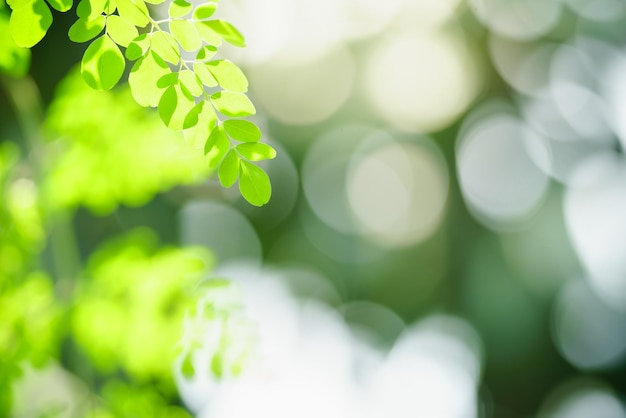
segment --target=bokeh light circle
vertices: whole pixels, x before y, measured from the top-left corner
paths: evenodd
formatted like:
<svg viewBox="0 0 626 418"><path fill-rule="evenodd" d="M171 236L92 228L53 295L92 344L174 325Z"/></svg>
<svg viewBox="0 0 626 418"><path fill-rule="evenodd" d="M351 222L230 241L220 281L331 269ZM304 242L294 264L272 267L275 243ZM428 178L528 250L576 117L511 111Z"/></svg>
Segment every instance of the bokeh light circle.
<svg viewBox="0 0 626 418"><path fill-rule="evenodd" d="M323 121L337 111L349 97L354 81L355 65L351 51L342 44L336 46L317 55L304 55L298 51L309 51L308 45L289 45L269 61L253 67L248 71L254 97L260 103L270 116L283 123L293 125L307 125Z"/></svg>
<svg viewBox="0 0 626 418"><path fill-rule="evenodd" d="M561 291L554 308L553 333L556 345L565 358L573 365L584 370L602 369L616 365L626 357L626 313L616 311L605 305L603 301L597 296L586 282L580 280L567 284Z"/></svg>
<svg viewBox="0 0 626 418"><path fill-rule="evenodd" d="M469 0L470 6L479 20L493 31L505 36L515 39L526 40L535 39L549 32L560 20L562 5L560 1L531 0Z"/></svg>
<svg viewBox="0 0 626 418"><path fill-rule="evenodd" d="M347 192L350 206L362 232L377 244L392 247L405 246L419 243L431 235L441 222L448 193L448 176L444 158L433 143L424 140L414 143L405 142L388 144L356 156L348 173Z"/></svg>
<svg viewBox="0 0 626 418"><path fill-rule="evenodd" d="M446 127L467 109L479 90L481 82L476 63L459 35L446 34L442 32L427 32L407 37L398 37L383 41L372 50L365 68L365 90L372 108L384 119L397 128L413 132L433 132Z"/></svg>
<svg viewBox="0 0 626 418"><path fill-rule="evenodd" d="M549 164L549 151L540 137L515 116L504 111L487 112L485 106L465 123L459 135L457 145L457 163L459 179L463 195L471 210L478 219L488 227L498 230L515 228L524 223L536 210L545 196L548 186L548 179L545 173L539 169L531 157L532 152L536 158ZM487 113L484 118L479 116Z"/></svg>

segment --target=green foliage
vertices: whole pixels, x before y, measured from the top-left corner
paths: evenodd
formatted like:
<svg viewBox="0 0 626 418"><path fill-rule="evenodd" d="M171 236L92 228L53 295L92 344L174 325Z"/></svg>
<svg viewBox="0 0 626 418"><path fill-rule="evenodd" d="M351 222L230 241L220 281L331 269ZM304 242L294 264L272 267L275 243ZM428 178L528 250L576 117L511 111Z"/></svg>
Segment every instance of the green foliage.
<svg viewBox="0 0 626 418"><path fill-rule="evenodd" d="M14 77L20 77L25 75L28 70L30 62L30 50L26 48L21 47L15 42L10 33L10 28L9 17L0 11L0 72L1 72Z"/></svg>
<svg viewBox="0 0 626 418"><path fill-rule="evenodd" d="M241 289L234 283L221 279L213 279L202 282L200 292L203 296L199 298L192 313L185 318L184 334L179 344L178 367L182 376L186 378L192 378L196 373L207 374L214 378L230 377L239 375L256 351L258 340L258 329L255 323L246 313L242 304ZM194 365L194 357L197 353L208 354L209 361L208 370L195 370Z"/></svg>
<svg viewBox="0 0 626 418"><path fill-rule="evenodd" d="M81 282L76 295L77 303L72 313L71 327L76 340L98 368L105 372L114 372L119 366L132 377L141 381L153 379L169 382L173 357L172 348L182 336L181 324L185 313L193 304L194 288L212 265L212 260L207 252L200 248L157 248L155 237L147 230L137 230L127 236L107 244L91 257L86 274L87 278Z"/></svg>
<svg viewBox="0 0 626 418"><path fill-rule="evenodd" d="M58 139L50 144L46 154L50 160L50 172L43 186L47 197L55 208L72 208L79 205L86 206L97 213L111 212L120 204L138 206L146 203L157 193L168 189L177 184L187 184L201 182L210 169L189 142L181 142L180 134L165 128L156 114L136 105L127 88L114 92L99 92L86 87L78 74L74 73L60 85L55 99L50 106L45 126L49 136ZM100 109L96 113L90 109Z"/></svg>
<svg viewBox="0 0 626 418"><path fill-rule="evenodd" d="M264 152L250 152L248 147L239 148L233 141L254 142L260 140L260 130L251 122L240 119L256 114L256 109L246 95L248 84L247 78L237 65L225 59L213 59L220 45L226 42L238 47L245 47L244 36L231 24L221 19L212 19L218 2L212 1L196 6L184 0L171 0L168 9L168 18L163 21L154 21L145 0L80 0L76 9L78 20L69 28L68 37L75 42L91 42L84 54L81 64L81 72L86 83L95 90L110 90L122 79L126 66L126 59L134 62L128 79L134 99L144 107L158 107L158 113L165 125L175 131L190 131L185 133L199 149L204 146L208 166L226 175L227 182L220 179L222 184L232 185L239 178L247 178L245 187L240 187L243 197L255 206L268 200L259 198L257 193L251 194L250 181L254 189L272 193L268 175L248 175L250 170L241 168L239 172L233 172L233 168L242 167L238 161L255 162L273 158L275 153L264 148ZM8 28L16 45L7 45L6 59L0 55L0 66L18 76L25 73L24 59L16 60L13 56L26 53L19 47L32 47L44 37L52 22L52 15L44 0L12 0L9 4L12 10ZM67 0L47 0L50 6L61 12L69 10L73 4ZM211 140L213 131L230 122L229 127L219 141ZM182 55L183 50L196 55L194 60ZM0 23L0 35L8 30ZM151 0L147 3L158 4L164 0ZM219 148L210 152L214 144Z"/></svg>

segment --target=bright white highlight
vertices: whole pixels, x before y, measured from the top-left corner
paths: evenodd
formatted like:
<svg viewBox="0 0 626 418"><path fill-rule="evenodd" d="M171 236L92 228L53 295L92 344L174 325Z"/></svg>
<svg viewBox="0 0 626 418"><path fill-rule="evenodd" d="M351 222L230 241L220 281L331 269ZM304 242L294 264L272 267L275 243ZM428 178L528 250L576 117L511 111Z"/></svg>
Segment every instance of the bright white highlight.
<svg viewBox="0 0 626 418"><path fill-rule="evenodd" d="M536 158L542 161L549 161L548 151L540 138L516 117L502 112L483 118L477 116L467 122L460 134L457 144L457 163L461 186L464 197L479 220L489 227L499 230L518 226L531 216L543 199L547 190L548 182L547 176L536 165L530 155L534 154Z"/></svg>
<svg viewBox="0 0 626 418"><path fill-rule="evenodd" d="M258 276L252 271L236 267L221 274L239 278L244 290L247 313L257 321L260 345L253 364L239 377L218 381L201 376L188 379L177 376L180 391L187 404L194 407L200 418L247 418L251 416L270 416L276 418L302 417L307 418L370 418L427 416L431 418L471 418L477 416L477 389L481 367L481 346L476 332L464 320L445 316L434 316L405 331L389 354L382 353L358 340L337 314L326 306L318 302L294 299L273 273ZM198 373L205 373L198 366ZM370 314L377 311L369 309Z"/></svg>
<svg viewBox="0 0 626 418"><path fill-rule="evenodd" d="M476 65L460 39L441 33L423 33L412 37L398 38L383 42L373 50L366 66L365 87L371 107L388 122L398 128L413 132L432 132L444 128L454 121L471 103L479 89L480 83Z"/></svg>
<svg viewBox="0 0 626 418"><path fill-rule="evenodd" d="M448 177L444 160L433 143L423 141L419 144L401 143L384 146L364 155L358 155L348 175L348 195L351 208L365 234L378 244L390 246L404 246L417 243L429 237L435 230L441 221L448 191Z"/></svg>

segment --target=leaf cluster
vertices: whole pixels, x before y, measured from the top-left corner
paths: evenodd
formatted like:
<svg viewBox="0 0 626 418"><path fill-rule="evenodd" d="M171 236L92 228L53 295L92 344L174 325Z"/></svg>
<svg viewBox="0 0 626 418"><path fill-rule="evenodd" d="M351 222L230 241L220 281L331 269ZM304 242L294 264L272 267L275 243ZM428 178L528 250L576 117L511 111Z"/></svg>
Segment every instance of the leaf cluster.
<svg viewBox="0 0 626 418"><path fill-rule="evenodd" d="M216 56L223 41L238 47L245 47L244 36L229 22L213 17L217 7L217 0L210 0L196 7L185 0L171 0L168 6L168 18L158 21L152 18L148 5L162 4L166 0L80 0L76 7L77 21L69 28L68 37L77 43L90 42L81 60L81 73L86 83L95 90L108 90L117 85L124 73L128 61L132 63L128 81L134 98L141 106L157 108L159 116L168 128L181 132L193 143L203 146L209 167L218 171L219 182L225 187L232 187L239 179L239 189L244 198L253 205L260 206L268 202L271 194L270 178L257 162L274 158L276 153L272 147L260 142L261 132L257 126L244 118L254 115L257 111L247 95L248 82L244 73L234 62ZM62 13L72 8L72 0L9 0L8 4L12 10L8 27L15 43L15 50L32 47L44 37L52 22L51 7ZM0 35L4 29L0 19Z"/></svg>

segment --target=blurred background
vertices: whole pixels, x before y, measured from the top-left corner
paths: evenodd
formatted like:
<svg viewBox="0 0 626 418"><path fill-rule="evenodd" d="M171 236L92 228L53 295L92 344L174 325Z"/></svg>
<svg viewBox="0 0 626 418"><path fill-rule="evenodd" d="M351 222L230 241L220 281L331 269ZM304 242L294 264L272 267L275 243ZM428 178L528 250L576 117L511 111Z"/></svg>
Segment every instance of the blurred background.
<svg viewBox="0 0 626 418"><path fill-rule="evenodd" d="M619 0L222 0L217 13L235 24L247 38L246 49L223 47L220 54L241 65L250 80L249 95L259 111L254 119L279 156L266 164L274 189L269 205L256 209L208 175L201 152L164 127L154 112L137 107L124 84L105 94L86 88L75 67L86 47L66 39L75 12L54 15L55 22L45 39L33 49L29 74L24 78L6 78L0 95L2 207L0 258L0 415L16 417L248 417L481 417L626 418L626 159L626 2ZM194 283L205 277L223 277L235 283L210 281L205 294ZM29 94L41 95L40 107L29 105ZM182 302L185 288L195 302ZM0 35L7 36L6 21L1 20Z"/></svg>

